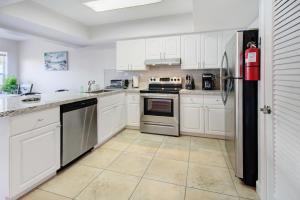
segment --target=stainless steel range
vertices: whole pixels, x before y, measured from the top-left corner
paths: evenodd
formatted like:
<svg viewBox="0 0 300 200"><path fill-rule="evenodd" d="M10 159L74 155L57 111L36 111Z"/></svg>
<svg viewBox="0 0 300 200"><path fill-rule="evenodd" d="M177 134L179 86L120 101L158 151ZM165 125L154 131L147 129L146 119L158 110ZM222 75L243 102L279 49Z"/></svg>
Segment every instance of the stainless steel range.
<svg viewBox="0 0 300 200"><path fill-rule="evenodd" d="M150 78L149 82L149 86L148 90L140 90L141 102L141 112L140 127L140 131L146 133L161 134L166 135L179 136L179 121L180 117L179 112L179 92L182 88L182 79L179 77L170 77L166 78Z"/></svg>

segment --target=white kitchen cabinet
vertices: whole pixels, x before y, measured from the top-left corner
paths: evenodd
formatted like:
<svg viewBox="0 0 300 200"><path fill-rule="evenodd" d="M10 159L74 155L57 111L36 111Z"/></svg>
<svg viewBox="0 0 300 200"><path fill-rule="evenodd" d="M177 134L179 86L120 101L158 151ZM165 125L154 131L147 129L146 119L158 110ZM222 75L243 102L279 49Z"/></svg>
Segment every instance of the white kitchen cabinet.
<svg viewBox="0 0 300 200"><path fill-rule="evenodd" d="M180 36L169 36L171 37L152 38L146 39L146 59L163 59L176 58L180 58Z"/></svg>
<svg viewBox="0 0 300 200"><path fill-rule="evenodd" d="M194 136L207 136L211 137L224 138L225 134L225 113L223 104L220 95L180 95L181 106L180 113L180 121L181 131L185 134L190 134Z"/></svg>
<svg viewBox="0 0 300 200"><path fill-rule="evenodd" d="M98 98L98 145L102 144L105 142L114 135L125 127L125 93L120 93L118 94L101 97Z"/></svg>
<svg viewBox="0 0 300 200"><path fill-rule="evenodd" d="M202 106L190 104L182 104L181 107L181 131L185 132L204 133L204 114Z"/></svg>
<svg viewBox="0 0 300 200"><path fill-rule="evenodd" d="M114 119L115 115L115 109L112 105L111 107L101 109L98 116L99 116L98 123L98 144L100 144L104 142L108 139L114 134L114 130L116 126L116 125L113 124L117 121Z"/></svg>
<svg viewBox="0 0 300 200"><path fill-rule="evenodd" d="M225 136L225 117L224 108L220 106L209 106L205 108L205 133L209 135Z"/></svg>
<svg viewBox="0 0 300 200"><path fill-rule="evenodd" d="M221 46L222 42L222 32L208 32L210 33L205 33L201 34L201 68L206 69L211 69L218 68L221 66L220 65L222 54Z"/></svg>
<svg viewBox="0 0 300 200"><path fill-rule="evenodd" d="M202 67L200 65L201 61L201 39L200 34L195 34L191 35L182 35L181 38L181 69L198 69Z"/></svg>
<svg viewBox="0 0 300 200"><path fill-rule="evenodd" d="M11 155L11 190L13 196L17 195L22 192L27 190L32 187L44 180L45 178L55 174L60 167L60 123L56 123L41 128L30 131L11 137L10 141Z"/></svg>
<svg viewBox="0 0 300 200"><path fill-rule="evenodd" d="M124 71L133 70L137 71L138 70L146 70L146 67L144 63L145 61L145 56L146 46L145 39L137 39L139 40L134 40L118 41L117 44L117 70Z"/></svg>
<svg viewBox="0 0 300 200"><path fill-rule="evenodd" d="M164 51L162 52L163 56L164 59L175 58L180 58L180 36L173 36L171 37L167 37L163 38L163 43Z"/></svg>
<svg viewBox="0 0 300 200"><path fill-rule="evenodd" d="M127 110L127 126L138 127L140 126L140 95L138 94L127 94L127 106L126 104Z"/></svg>

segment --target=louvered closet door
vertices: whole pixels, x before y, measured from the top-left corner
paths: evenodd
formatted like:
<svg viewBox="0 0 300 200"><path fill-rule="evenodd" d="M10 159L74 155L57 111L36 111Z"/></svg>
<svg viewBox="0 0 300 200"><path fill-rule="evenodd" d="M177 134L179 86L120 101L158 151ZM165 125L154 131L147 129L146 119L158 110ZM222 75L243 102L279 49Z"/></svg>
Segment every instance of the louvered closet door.
<svg viewBox="0 0 300 200"><path fill-rule="evenodd" d="M300 0L274 0L273 3L273 109L274 159L273 157L274 165L274 199L279 200L300 200Z"/></svg>

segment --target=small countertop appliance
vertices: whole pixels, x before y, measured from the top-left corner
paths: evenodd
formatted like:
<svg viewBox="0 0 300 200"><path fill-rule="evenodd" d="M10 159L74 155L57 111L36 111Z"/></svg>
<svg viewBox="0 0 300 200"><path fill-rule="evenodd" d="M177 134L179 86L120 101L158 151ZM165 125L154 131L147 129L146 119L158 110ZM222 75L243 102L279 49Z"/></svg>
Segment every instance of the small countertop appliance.
<svg viewBox="0 0 300 200"><path fill-rule="evenodd" d="M195 89L195 84L194 79L192 75L187 74L186 76L185 85L185 89L191 90Z"/></svg>
<svg viewBox="0 0 300 200"><path fill-rule="evenodd" d="M204 73L202 76L202 89L205 90L214 90L215 88L215 75L210 73Z"/></svg>

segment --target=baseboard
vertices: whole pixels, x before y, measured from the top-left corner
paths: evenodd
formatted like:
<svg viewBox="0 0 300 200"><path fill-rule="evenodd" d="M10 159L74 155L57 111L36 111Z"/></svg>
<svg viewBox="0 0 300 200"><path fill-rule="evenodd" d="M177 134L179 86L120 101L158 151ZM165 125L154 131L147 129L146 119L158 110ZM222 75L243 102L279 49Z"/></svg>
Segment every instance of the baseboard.
<svg viewBox="0 0 300 200"><path fill-rule="evenodd" d="M130 126L128 125L124 128L127 129L139 130L141 128L138 126Z"/></svg>
<svg viewBox="0 0 300 200"><path fill-rule="evenodd" d="M259 199L259 200L263 199L261 197L261 185L258 179L256 182L256 189L257 195Z"/></svg>
<svg viewBox="0 0 300 200"><path fill-rule="evenodd" d="M185 132L181 131L180 134L181 135L189 136L200 137L209 138L216 139L220 139L224 140L225 138L225 136L217 135L211 135L203 133L197 133L189 132Z"/></svg>

